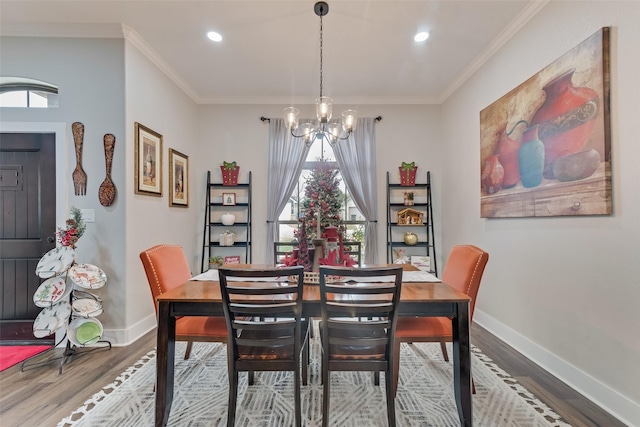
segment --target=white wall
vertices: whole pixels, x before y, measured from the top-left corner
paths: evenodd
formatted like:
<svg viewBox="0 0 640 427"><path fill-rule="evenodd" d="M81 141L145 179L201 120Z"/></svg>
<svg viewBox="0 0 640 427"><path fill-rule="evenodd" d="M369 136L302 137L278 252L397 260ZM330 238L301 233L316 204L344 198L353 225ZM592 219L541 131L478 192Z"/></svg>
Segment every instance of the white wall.
<svg viewBox="0 0 640 427"><path fill-rule="evenodd" d="M445 250L458 243L473 243L489 251L490 258L478 299L475 319L583 393L628 422L640 422L639 360L640 300L638 244L640 237L640 170L637 165L640 148L638 144L640 107L638 102L640 66L640 2L593 1L587 2L552 1L541 11L443 105L444 165L443 208L443 237ZM503 219L480 219L479 112L604 26L611 26L611 102L613 192L614 214L610 216Z"/></svg>
<svg viewBox="0 0 640 427"><path fill-rule="evenodd" d="M213 180L221 181L220 166L224 161L237 161L240 166L239 182L246 182L248 170L252 172L253 184L252 226L254 263L269 262L263 255L266 249L266 200L268 165L268 123L260 121L259 117L281 117L284 106L272 105L202 105L199 110L200 141L199 154L192 189L195 193L200 207L198 224L203 224L206 171L211 170ZM397 171L402 162L415 161L419 168L417 181L422 182L426 181L426 171L430 170L432 175L434 212L438 261L441 266L440 237L440 199L442 192L441 146L442 140L439 130L439 106L428 106L368 105L356 107L360 117L384 117L376 125L378 185L378 225L379 262L386 262L386 172L390 170L393 181L398 182ZM315 114L310 106L298 106L302 110L301 117L311 117ZM342 111L343 106L334 106L334 111Z"/></svg>
<svg viewBox="0 0 640 427"><path fill-rule="evenodd" d="M141 51L126 40L125 47L126 100L126 193L127 203L125 231L126 245L121 249L126 255L126 288L121 297L125 310L127 328L122 331L121 342L131 342L155 325L155 312L148 283L139 256L140 252L154 245L165 243L182 245L193 272L200 272L195 243L201 240L201 228L196 221L205 204L198 199L198 188L194 185L201 180L197 167L202 154L198 146L197 105L156 67ZM162 198L134 193L134 177L134 122L138 122L163 136ZM190 165L188 181L191 185L188 208L169 206L168 183L169 164L168 153L170 147L188 156Z"/></svg>

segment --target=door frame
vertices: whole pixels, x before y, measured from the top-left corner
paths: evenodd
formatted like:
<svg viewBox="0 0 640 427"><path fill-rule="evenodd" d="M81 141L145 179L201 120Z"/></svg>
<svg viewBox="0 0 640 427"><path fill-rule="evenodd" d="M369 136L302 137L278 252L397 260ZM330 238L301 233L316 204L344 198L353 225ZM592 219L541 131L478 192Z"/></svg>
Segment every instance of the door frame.
<svg viewBox="0 0 640 427"><path fill-rule="evenodd" d="M67 184L68 170L68 148L67 127L66 123L58 122L0 122L0 132L33 133L55 133L55 139L56 185L56 224L64 224L68 216L69 188Z"/></svg>
<svg viewBox="0 0 640 427"><path fill-rule="evenodd" d="M56 224L64 224L68 216L69 192L68 180L67 177L70 177L68 165L68 153L69 147L67 135L67 128L71 128L65 122L4 122L0 121L0 132L31 133L51 133L55 134L55 145L56 181L55 185L56 189ZM56 333L55 340L62 347L65 341L63 339L65 332L63 328L59 328Z"/></svg>

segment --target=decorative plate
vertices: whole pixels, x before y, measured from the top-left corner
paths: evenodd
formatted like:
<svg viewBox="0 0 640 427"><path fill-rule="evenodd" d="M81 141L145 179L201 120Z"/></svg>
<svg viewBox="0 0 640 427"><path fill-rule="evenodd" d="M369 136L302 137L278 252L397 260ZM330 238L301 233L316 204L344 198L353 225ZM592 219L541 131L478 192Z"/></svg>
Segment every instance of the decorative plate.
<svg viewBox="0 0 640 427"><path fill-rule="evenodd" d="M101 303L95 299L89 298L84 298L80 299L75 299L72 303L72 310L74 314L87 318L88 317L94 317L99 315L103 313L103 308Z"/></svg>
<svg viewBox="0 0 640 427"><path fill-rule="evenodd" d="M42 338L50 335L65 324L71 313L71 306L69 302L65 301L62 301L57 304L44 308L35 319L33 327L33 333L36 338Z"/></svg>
<svg viewBox="0 0 640 427"><path fill-rule="evenodd" d="M107 276L101 269L94 265L90 264L74 264L69 270L69 276L72 281L79 286L88 289L97 289L103 287L107 281Z"/></svg>
<svg viewBox="0 0 640 427"><path fill-rule="evenodd" d="M60 246L53 249L48 252L41 258L36 267L36 274L42 278L49 278L63 273L73 264L75 257L75 253L74 249L68 246Z"/></svg>
<svg viewBox="0 0 640 427"><path fill-rule="evenodd" d="M65 277L59 276L57 277L53 277L46 280L40 285L34 294L33 299L34 302L37 307L48 307L61 301L68 297L73 287L72 285L67 286Z"/></svg>
<svg viewBox="0 0 640 427"><path fill-rule="evenodd" d="M72 344L79 347L95 344L102 337L103 331L103 327L99 320L92 318L76 318L67 327L68 334L67 335Z"/></svg>

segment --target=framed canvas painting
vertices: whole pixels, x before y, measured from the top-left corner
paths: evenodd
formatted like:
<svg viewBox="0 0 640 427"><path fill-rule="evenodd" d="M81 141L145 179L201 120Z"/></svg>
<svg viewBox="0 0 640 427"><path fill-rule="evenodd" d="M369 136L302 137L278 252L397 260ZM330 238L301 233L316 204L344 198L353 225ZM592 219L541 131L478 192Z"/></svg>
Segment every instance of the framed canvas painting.
<svg viewBox="0 0 640 427"><path fill-rule="evenodd" d="M169 206L188 207L189 182L188 175L188 156L187 156L171 148L169 150Z"/></svg>
<svg viewBox="0 0 640 427"><path fill-rule="evenodd" d="M158 133L146 127L139 123L135 122L135 169L134 174L135 178L134 193L162 197L162 151L163 137Z"/></svg>
<svg viewBox="0 0 640 427"><path fill-rule="evenodd" d="M604 27L539 72L480 112L481 176L481 218L508 217L537 217L579 215L606 215L612 213L612 201L610 151L610 99L609 28Z"/></svg>

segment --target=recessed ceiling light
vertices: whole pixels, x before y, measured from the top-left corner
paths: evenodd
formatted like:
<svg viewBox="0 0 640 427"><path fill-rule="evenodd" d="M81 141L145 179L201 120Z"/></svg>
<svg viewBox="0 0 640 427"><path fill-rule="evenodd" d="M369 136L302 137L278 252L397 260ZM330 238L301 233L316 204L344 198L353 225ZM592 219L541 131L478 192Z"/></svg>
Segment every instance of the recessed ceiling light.
<svg viewBox="0 0 640 427"><path fill-rule="evenodd" d="M207 37L213 41L218 42L219 42L222 40L222 36L218 33L213 31L211 31L207 33Z"/></svg>
<svg viewBox="0 0 640 427"><path fill-rule="evenodd" d="M428 39L429 35L429 33L427 32L418 32L414 37L414 41L418 42L422 42Z"/></svg>

